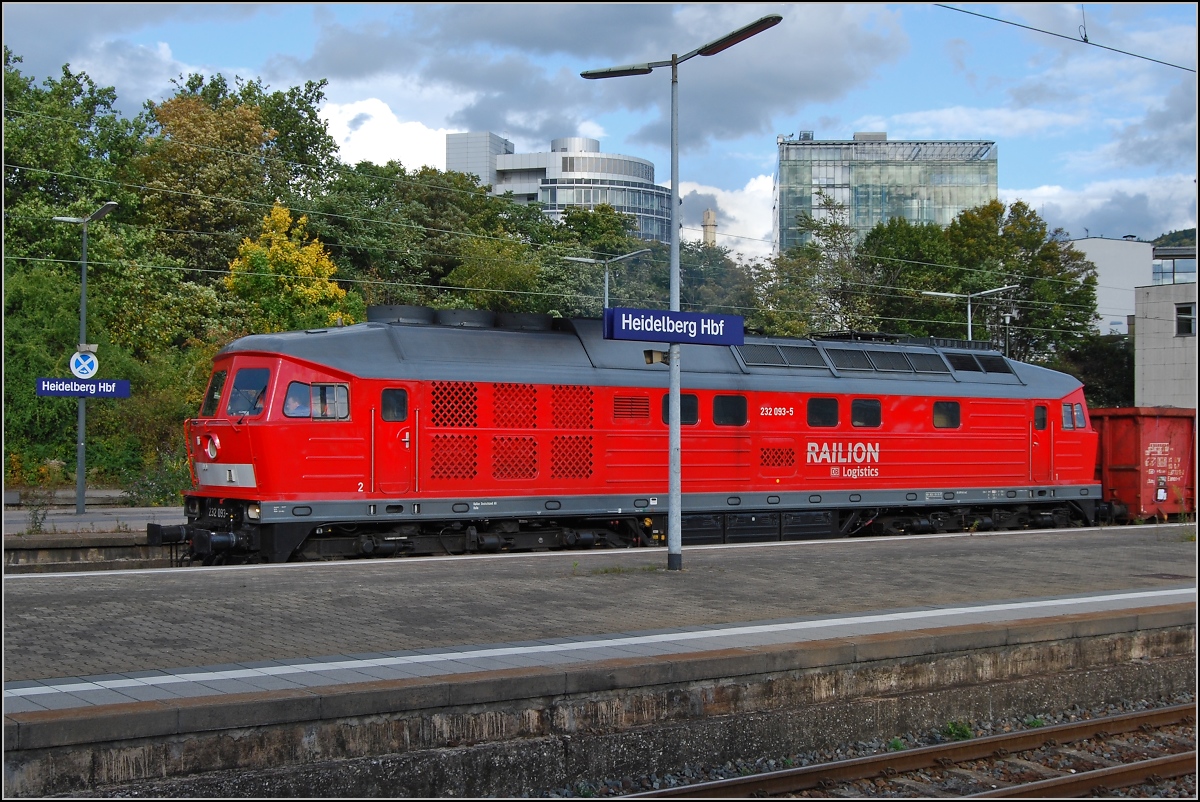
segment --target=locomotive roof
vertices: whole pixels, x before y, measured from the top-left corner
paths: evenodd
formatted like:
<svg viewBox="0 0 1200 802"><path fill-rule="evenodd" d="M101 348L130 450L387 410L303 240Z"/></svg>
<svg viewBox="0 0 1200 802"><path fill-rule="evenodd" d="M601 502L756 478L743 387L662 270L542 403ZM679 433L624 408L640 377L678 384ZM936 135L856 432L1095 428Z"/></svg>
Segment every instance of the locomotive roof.
<svg viewBox="0 0 1200 802"><path fill-rule="evenodd" d="M558 319L538 330L399 322L370 322L335 328L246 336L228 345L220 355L257 353L290 357L363 378L374 379L551 383L667 388L669 368L663 363L646 364L645 350L667 350L667 343L605 340L599 319ZM1007 359L997 352L924 344L773 338L747 335L743 346L681 345L681 384L684 389L801 391L815 393L894 394L1028 398L1062 398L1082 385L1073 376Z"/></svg>

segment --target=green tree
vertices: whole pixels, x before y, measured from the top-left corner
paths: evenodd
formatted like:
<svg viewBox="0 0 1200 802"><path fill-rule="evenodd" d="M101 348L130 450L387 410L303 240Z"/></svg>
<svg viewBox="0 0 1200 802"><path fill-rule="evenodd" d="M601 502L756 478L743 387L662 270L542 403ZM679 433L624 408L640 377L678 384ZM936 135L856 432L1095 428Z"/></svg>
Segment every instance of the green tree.
<svg viewBox="0 0 1200 802"><path fill-rule="evenodd" d="M284 331L359 321L365 318L364 306L359 294L341 289L332 278L337 269L319 240L306 237L307 218L303 216L294 222L289 211L277 204L263 220L261 234L257 240L245 239L239 248L237 258L231 263L225 284L232 294L253 309L251 323L253 331Z"/></svg>
<svg viewBox="0 0 1200 802"><path fill-rule="evenodd" d="M588 256L595 258L618 256L636 249L638 241L634 235L636 223L633 216L617 212L611 205L601 204L591 209L580 207L567 207L561 216L562 238L591 252Z"/></svg>
<svg viewBox="0 0 1200 802"><path fill-rule="evenodd" d="M151 266L158 261L144 237L125 223L138 214L138 196L128 189L130 167L141 146L142 121L122 119L114 109L115 90L99 87L87 76L64 67L60 77L37 86L19 72L20 59L5 48L5 235L4 438L7 463L33 466L52 458L74 467L76 399L35 396L36 379L69 375L68 361L79 341L81 227L52 220L55 216L87 217L109 199L119 202L118 211L89 227L89 291L88 340L99 345L103 377L131 378L134 399L90 401L86 439L89 466L103 478L117 476L130 453L134 462L159 443L139 440L131 450L116 443L127 441L130 430L107 426L106 415L123 405L137 404L149 394L131 362L131 353L145 354L156 346L136 335L132 309L176 309L177 299L164 289L151 302L147 292L122 300L119 286L132 259ZM118 318L131 324L123 336L113 336L112 323ZM169 425L177 432L177 419Z"/></svg>
<svg viewBox="0 0 1200 802"><path fill-rule="evenodd" d="M819 319L819 309L822 299L819 289L818 273L821 267L819 255L813 248L801 247L791 249L753 267L757 288L757 310L747 320L748 326L769 336L804 337L814 330L813 321Z"/></svg>
<svg viewBox="0 0 1200 802"><path fill-rule="evenodd" d="M868 330L874 328L877 318L871 299L872 289L869 275L863 275L856 260L856 233L848 221L848 208L819 188L816 193L817 206L815 215L804 211L798 217L799 231L809 235L805 243L795 249L800 252L791 258L809 262L812 269L808 277L818 302L813 311L815 318L810 322L816 330Z"/></svg>
<svg viewBox="0 0 1200 802"><path fill-rule="evenodd" d="M944 230L934 223L914 224L903 218L892 218L873 227L858 246L856 259L873 288L873 308L877 321L876 328L881 331L919 336L961 337L961 312L948 304L932 303L930 298L920 295L924 291L947 291L947 272L956 272L947 267L951 263L950 246Z"/></svg>
<svg viewBox="0 0 1200 802"><path fill-rule="evenodd" d="M527 312L542 311L545 305L540 295L540 262L529 246L515 239L475 237L467 239L461 250L462 263L444 278L444 283L462 303L463 308L487 309L499 312Z"/></svg>
<svg viewBox="0 0 1200 802"><path fill-rule="evenodd" d="M184 90L160 104L146 103L155 129L136 165L145 188L142 223L158 229L156 246L163 253L188 265L189 277L215 282L236 255L239 240L254 231L255 223L270 202L267 165L263 155L273 135L264 127L257 107L239 104L229 96L212 105L208 97Z"/></svg>
<svg viewBox="0 0 1200 802"><path fill-rule="evenodd" d="M707 246L699 242L681 242L680 247L680 289L682 310L732 314L744 316L752 313L756 306L754 279L747 268L732 258L729 249L721 246Z"/></svg>
<svg viewBox="0 0 1200 802"><path fill-rule="evenodd" d="M1089 331L1073 343L1056 354L1049 364L1053 368L1073 375L1083 383L1085 396L1090 407L1095 408L1130 407L1134 405L1135 379L1134 338L1126 335L1104 335Z"/></svg>
<svg viewBox="0 0 1200 802"><path fill-rule="evenodd" d="M425 233L405 212L411 192L406 171L398 161L378 166L366 161L334 173L321 194L309 204L312 211L308 228L329 250L336 262L342 279L356 282L367 305L406 304L429 304L438 296L426 266L424 249Z"/></svg>
<svg viewBox="0 0 1200 802"><path fill-rule="evenodd" d="M961 213L946 230L952 258L961 270L947 277L953 292L971 293L1008 285L1018 285L1010 294L995 297L975 312L975 326L999 343L1005 334L1001 316L1011 302L1015 316L1009 332L1009 350L1014 359L1048 361L1056 351L1071 347L1090 331L1096 316L1096 278L1094 265L1072 246L1061 229L1050 232L1044 221L1025 202L1017 201L1008 207L996 200Z"/></svg>

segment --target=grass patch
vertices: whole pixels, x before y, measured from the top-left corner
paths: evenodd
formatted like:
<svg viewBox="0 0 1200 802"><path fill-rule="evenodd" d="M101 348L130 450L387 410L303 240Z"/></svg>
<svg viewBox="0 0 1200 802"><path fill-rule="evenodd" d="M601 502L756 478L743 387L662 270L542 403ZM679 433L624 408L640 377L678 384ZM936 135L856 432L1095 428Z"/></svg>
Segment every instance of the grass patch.
<svg viewBox="0 0 1200 802"><path fill-rule="evenodd" d="M967 724L957 721L949 721L942 729L941 734L948 739L958 741L971 739L973 736L973 732Z"/></svg>
<svg viewBox="0 0 1200 802"><path fill-rule="evenodd" d="M636 567L618 566L610 566L594 569L590 572L592 575L615 574L626 574L646 572L653 572L658 570L658 566L654 565L645 565Z"/></svg>

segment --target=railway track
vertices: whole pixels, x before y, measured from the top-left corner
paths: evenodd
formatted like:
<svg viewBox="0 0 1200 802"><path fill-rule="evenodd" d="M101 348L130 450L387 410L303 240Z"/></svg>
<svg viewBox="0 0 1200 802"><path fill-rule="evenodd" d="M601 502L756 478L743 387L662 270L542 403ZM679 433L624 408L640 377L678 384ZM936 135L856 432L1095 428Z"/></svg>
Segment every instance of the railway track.
<svg viewBox="0 0 1200 802"><path fill-rule="evenodd" d="M1113 789L1197 773L1195 738L1196 704L1192 703L883 754L768 773L635 793L631 797L737 798L798 795L809 797L907 796L912 797L1057 797L1105 795Z"/></svg>
<svg viewBox="0 0 1200 802"><path fill-rule="evenodd" d="M10 574L79 572L180 567L184 547L179 544L147 546L144 523L140 523L131 531L130 525L122 524L118 531L66 531L35 535L6 534L4 540L4 573ZM1195 523L1149 524L1145 527L1179 533L1180 537L1195 536ZM1192 579L1191 575L1179 574L1156 577L1163 579ZM1078 530L1021 530L1017 533L1031 534L1040 531L1079 531ZM1136 524L1127 524L1127 528L1133 533L1143 527ZM1008 533L992 532L988 536L1002 536ZM400 559L419 559L419 557L404 557ZM931 537L916 535L908 537ZM940 537L955 535L934 535Z"/></svg>

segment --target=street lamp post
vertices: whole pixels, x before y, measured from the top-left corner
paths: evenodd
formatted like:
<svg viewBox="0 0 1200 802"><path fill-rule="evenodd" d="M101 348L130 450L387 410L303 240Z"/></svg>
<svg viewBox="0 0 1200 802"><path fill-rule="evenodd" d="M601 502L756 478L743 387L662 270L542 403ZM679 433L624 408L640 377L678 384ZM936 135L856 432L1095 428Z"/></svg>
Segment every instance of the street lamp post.
<svg viewBox="0 0 1200 802"><path fill-rule="evenodd" d="M1005 286L975 293L962 294L945 292L923 291L921 295L930 296L957 298L964 298L967 302L967 341L972 340L972 300L976 298L988 296L996 294L1010 290L1017 289L1019 285L1009 285Z"/></svg>
<svg viewBox="0 0 1200 802"><path fill-rule="evenodd" d="M86 350L86 289L87 267L87 237L88 225L101 219L117 208L118 204L112 201L108 201L86 218L54 217L54 221L81 225L82 235L80 320L79 339L79 350ZM85 514L85 482L86 478L85 457L85 439L86 417L85 397L80 396L77 401L77 450L76 473L76 514Z"/></svg>
<svg viewBox="0 0 1200 802"><path fill-rule="evenodd" d="M591 264L603 264L605 268L603 306L606 310L609 306L609 266L610 264L634 257L650 253L650 249L642 249L637 251L616 257L599 260L582 257L563 257L564 260L568 261Z"/></svg>
<svg viewBox="0 0 1200 802"><path fill-rule="evenodd" d="M673 53L670 60L629 65L582 72L580 76L588 80L648 74L658 67L671 67L671 181L670 304L671 312L680 312L679 225L678 221L679 193L678 152L678 65L696 56L712 56L778 24L783 18L774 13L725 35L682 56ZM668 570L682 570L681 535L681 447L680 412L680 347L678 343L669 343L669 496L668 519Z"/></svg>

